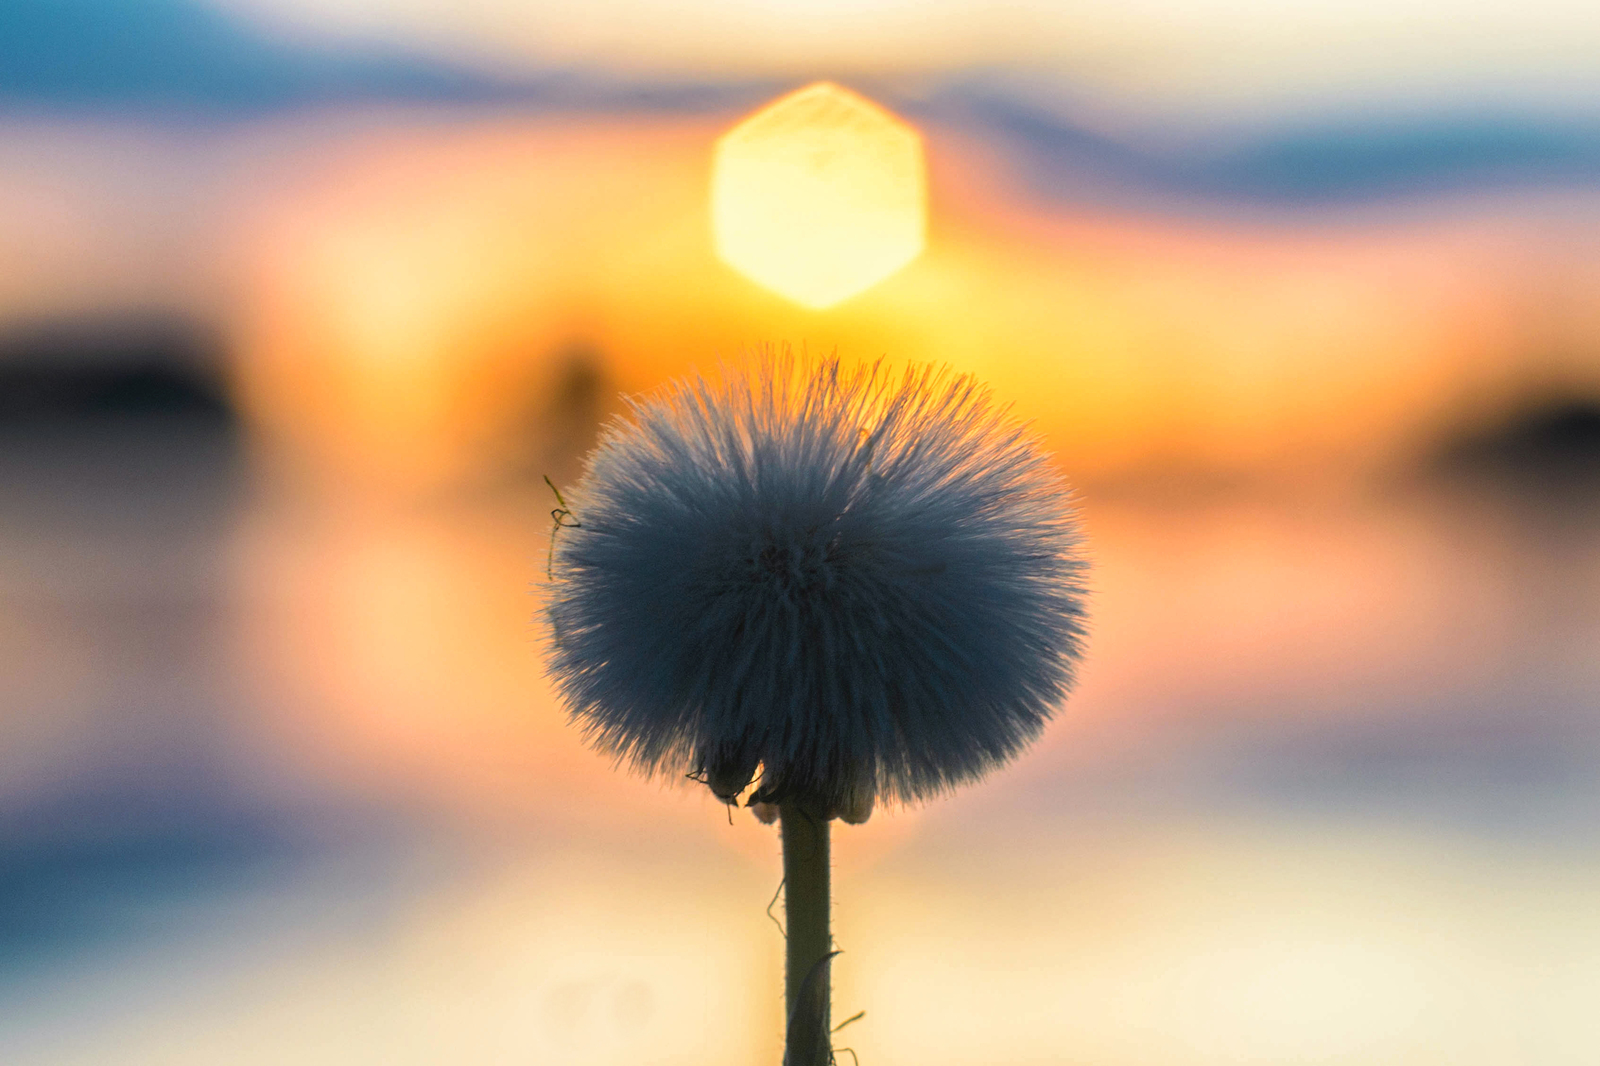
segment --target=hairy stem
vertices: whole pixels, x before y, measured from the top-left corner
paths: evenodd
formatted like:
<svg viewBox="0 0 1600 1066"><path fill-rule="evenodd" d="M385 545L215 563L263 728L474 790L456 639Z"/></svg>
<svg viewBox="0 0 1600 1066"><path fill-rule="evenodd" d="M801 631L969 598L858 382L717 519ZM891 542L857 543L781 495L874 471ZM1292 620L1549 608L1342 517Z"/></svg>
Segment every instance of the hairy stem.
<svg viewBox="0 0 1600 1066"><path fill-rule="evenodd" d="M786 998L788 1025L788 1047L783 1066L829 1066L831 1051L828 1038L830 1001L829 964L818 965L831 956L829 822L812 816L796 805L784 802L780 807L786 911ZM809 975L813 986L804 988Z"/></svg>

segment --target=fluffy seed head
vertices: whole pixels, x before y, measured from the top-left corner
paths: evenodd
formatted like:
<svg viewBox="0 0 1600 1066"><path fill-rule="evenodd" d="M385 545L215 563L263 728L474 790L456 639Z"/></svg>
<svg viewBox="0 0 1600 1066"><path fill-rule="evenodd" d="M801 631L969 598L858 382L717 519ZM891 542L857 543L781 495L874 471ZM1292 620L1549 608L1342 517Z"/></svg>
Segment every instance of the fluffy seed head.
<svg viewBox="0 0 1600 1066"><path fill-rule="evenodd" d="M915 801L976 778L1012 757L1036 737L1071 687L1084 636L1084 558L1068 492L1032 438L971 379L933 368L912 368L897 378L882 369L767 356L714 382L697 377L632 403L632 418L607 428L571 501L579 526L562 530L553 555L551 671L574 716L596 745L646 772L692 771L725 800L737 796L760 770L759 802L795 801L821 813L864 819L876 800Z"/></svg>

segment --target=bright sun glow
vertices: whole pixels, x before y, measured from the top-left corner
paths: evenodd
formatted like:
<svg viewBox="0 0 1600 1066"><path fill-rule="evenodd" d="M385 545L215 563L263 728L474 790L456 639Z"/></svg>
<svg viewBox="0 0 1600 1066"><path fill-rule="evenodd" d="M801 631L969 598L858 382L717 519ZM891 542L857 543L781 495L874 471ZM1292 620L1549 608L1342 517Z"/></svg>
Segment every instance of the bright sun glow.
<svg viewBox="0 0 1600 1066"><path fill-rule="evenodd" d="M717 252L722 259L749 278L809 308L824 309L886 278L919 254L925 244L926 184L921 139L914 129L866 100L835 85L821 82L779 99L740 124L718 141L712 184L712 219Z"/></svg>

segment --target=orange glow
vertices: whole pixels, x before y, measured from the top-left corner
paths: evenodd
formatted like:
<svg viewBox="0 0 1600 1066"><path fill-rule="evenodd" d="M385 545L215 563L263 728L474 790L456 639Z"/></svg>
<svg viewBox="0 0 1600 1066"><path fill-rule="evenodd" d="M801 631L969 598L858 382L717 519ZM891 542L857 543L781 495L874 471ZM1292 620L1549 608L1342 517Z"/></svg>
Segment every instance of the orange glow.
<svg viewBox="0 0 1600 1066"><path fill-rule="evenodd" d="M1482 359L1487 373L1511 330L1508 297L1494 289L1512 232L1456 219L1365 232L1276 229L1096 214L1026 200L994 168L982 147L936 131L929 152L936 212L927 250L890 278L822 316L745 281L717 260L706 191L719 120L573 124L509 119L470 128L400 128L361 138L342 128L299 130L305 152L262 179L236 241L243 265L236 322L240 397L267 453L341 487L378 484L410 490L493 479L516 463L562 474L541 457L549 431L543 406L574 343L594 352L608 399L765 344L786 342L852 357L941 362L979 375L1036 426L1078 479L1101 478L1160 461L1234 469L1384 455L1453 398L1444 388L1463 359Z"/></svg>
<svg viewBox="0 0 1600 1066"><path fill-rule="evenodd" d="M717 143L711 197L716 250L726 262L756 282L807 307L822 310L864 290L898 270L922 251L925 241L926 187L921 139L916 131L866 100L835 85L821 82L779 99L738 125Z"/></svg>

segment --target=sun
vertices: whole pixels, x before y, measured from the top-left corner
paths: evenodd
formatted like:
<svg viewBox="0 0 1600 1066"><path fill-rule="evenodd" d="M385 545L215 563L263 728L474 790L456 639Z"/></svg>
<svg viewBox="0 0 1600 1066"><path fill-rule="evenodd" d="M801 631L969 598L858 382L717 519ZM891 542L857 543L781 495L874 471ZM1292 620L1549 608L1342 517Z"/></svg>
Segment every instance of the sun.
<svg viewBox="0 0 1600 1066"><path fill-rule="evenodd" d="M717 142L711 190L713 233L718 256L746 277L808 308L825 309L879 282L916 257L924 247L926 230L926 178L921 137L914 128L862 97L831 83L817 83L777 100L734 127Z"/></svg>

